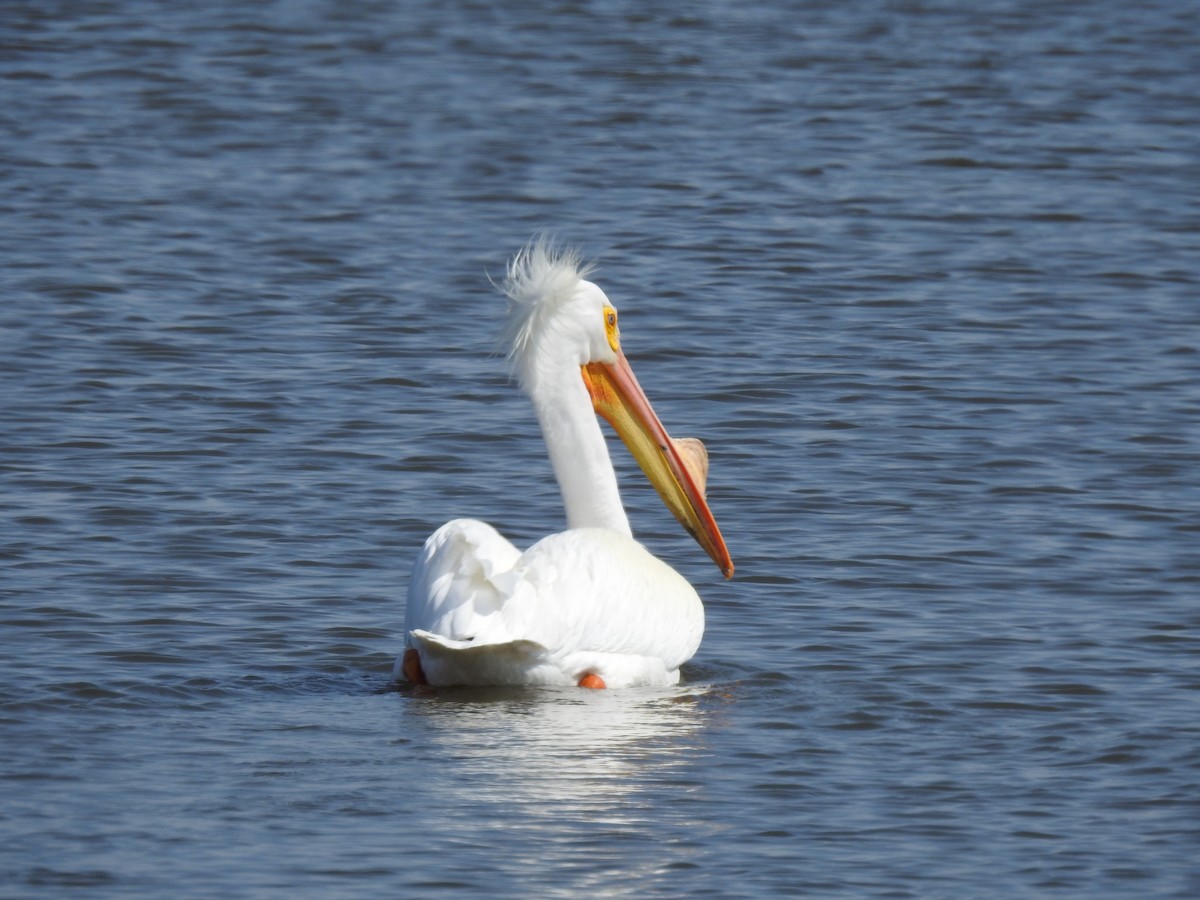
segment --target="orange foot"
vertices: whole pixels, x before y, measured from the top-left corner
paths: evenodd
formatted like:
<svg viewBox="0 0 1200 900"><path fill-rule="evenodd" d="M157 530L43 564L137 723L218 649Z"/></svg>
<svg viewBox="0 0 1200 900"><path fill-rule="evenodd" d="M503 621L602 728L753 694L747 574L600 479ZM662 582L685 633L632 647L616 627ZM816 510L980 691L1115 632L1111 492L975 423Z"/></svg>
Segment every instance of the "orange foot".
<svg viewBox="0 0 1200 900"><path fill-rule="evenodd" d="M598 689L605 689L606 685L603 679L598 675L594 673L587 673L581 677L578 682L578 686L583 688Z"/></svg>
<svg viewBox="0 0 1200 900"><path fill-rule="evenodd" d="M408 681L416 685L427 685L428 683L422 668L420 658L418 652L415 648L410 648L405 651L402 664L402 671Z"/></svg>

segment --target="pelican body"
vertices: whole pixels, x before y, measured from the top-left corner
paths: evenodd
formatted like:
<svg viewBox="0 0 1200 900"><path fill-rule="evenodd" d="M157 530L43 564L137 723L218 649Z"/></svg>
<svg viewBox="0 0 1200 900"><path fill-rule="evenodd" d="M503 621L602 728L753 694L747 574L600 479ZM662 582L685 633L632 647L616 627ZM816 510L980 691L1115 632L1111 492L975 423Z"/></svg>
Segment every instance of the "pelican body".
<svg viewBox="0 0 1200 900"><path fill-rule="evenodd" d="M510 360L517 379L535 408L566 510L568 530L547 536L522 552L489 525L469 518L449 521L428 538L412 569L406 608L406 649L396 662L396 677L433 685L568 685L613 687L677 684L680 666L694 655L703 636L704 614L700 598L687 580L633 539L597 414L612 425L670 510L729 578L734 566L706 500L707 456L699 440L671 440L643 393L621 349L616 309L602 290L590 281L576 251L558 251L544 238L530 243L512 259L502 288L509 301Z"/></svg>

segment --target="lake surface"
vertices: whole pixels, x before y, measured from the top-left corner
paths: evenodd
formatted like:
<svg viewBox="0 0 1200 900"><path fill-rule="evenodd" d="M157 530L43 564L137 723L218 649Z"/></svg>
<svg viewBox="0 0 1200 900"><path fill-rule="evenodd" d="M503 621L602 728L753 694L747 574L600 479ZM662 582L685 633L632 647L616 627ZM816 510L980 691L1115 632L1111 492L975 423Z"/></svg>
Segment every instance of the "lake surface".
<svg viewBox="0 0 1200 900"><path fill-rule="evenodd" d="M1200 882L1200 6L1187 3L695 3L217 2L176 9L146 2L7 4L0 28L0 889L4 897L286 897L1197 896ZM487 279L542 228L582 247L621 313L625 351L670 431L703 436L713 457L708 496L739 568L729 583L675 524L621 448L613 448L635 532L695 584L707 603L707 637L677 689L632 691L420 690L391 684L409 566L425 536L455 515L487 519L521 545L562 527L561 505L529 404L509 382L498 344L505 304Z"/></svg>

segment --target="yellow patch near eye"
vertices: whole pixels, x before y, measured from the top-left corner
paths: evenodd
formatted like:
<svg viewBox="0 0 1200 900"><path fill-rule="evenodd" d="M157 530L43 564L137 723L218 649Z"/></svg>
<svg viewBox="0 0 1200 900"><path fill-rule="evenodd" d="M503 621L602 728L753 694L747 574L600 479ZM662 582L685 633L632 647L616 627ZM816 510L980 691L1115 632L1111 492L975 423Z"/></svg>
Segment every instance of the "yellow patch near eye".
<svg viewBox="0 0 1200 900"><path fill-rule="evenodd" d="M620 352L620 341L617 312L612 306L605 306L603 309L606 337L610 347L615 352Z"/></svg>

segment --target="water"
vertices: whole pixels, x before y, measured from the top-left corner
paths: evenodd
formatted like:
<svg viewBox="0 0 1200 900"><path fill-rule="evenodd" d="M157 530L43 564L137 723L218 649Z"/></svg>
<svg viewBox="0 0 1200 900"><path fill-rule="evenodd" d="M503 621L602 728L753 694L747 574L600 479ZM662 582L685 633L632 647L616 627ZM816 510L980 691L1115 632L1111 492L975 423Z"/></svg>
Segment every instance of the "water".
<svg viewBox="0 0 1200 900"><path fill-rule="evenodd" d="M565 3L545 10L456 3L8 3L0 30L0 626L1 894L13 896L1190 896L1200 892L1200 266L1200 14L1192 3L856 3L831 4ZM523 544L562 526L558 498L531 414L495 352L504 304L486 281L540 228L582 245L621 312L626 351L670 430L705 437L713 457L709 495L739 569L726 583L617 453L635 531L698 586L708 605L707 638L678 689L620 692L394 689L408 564L427 533L456 514L483 517Z"/></svg>

